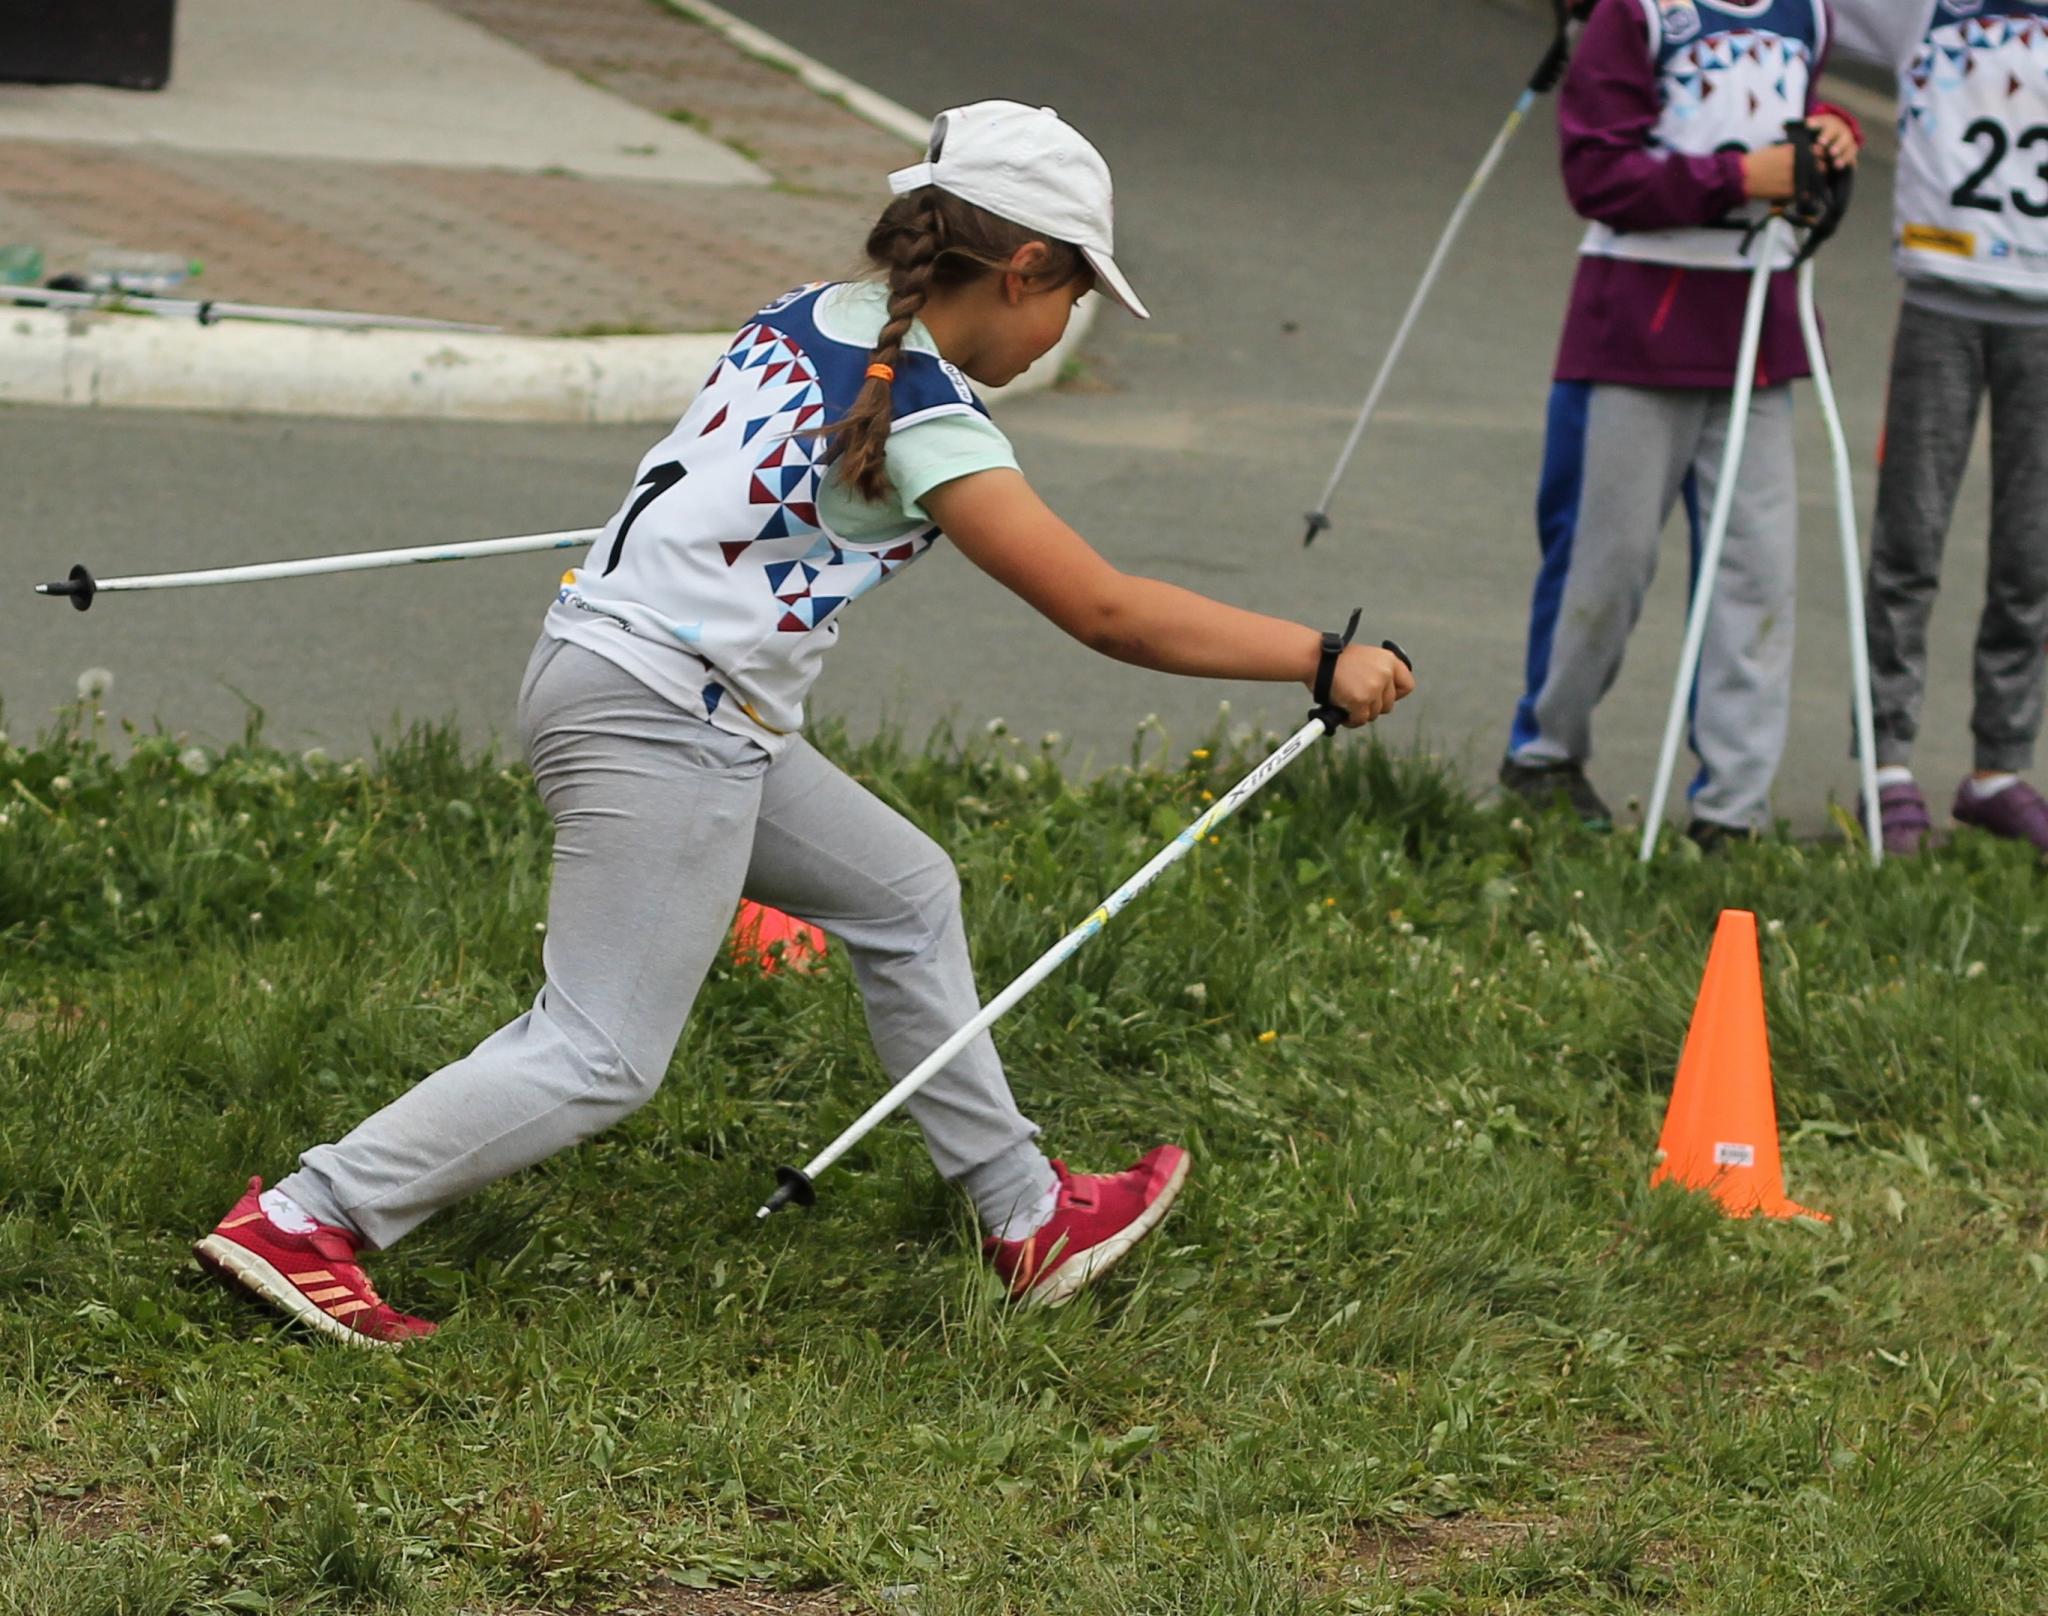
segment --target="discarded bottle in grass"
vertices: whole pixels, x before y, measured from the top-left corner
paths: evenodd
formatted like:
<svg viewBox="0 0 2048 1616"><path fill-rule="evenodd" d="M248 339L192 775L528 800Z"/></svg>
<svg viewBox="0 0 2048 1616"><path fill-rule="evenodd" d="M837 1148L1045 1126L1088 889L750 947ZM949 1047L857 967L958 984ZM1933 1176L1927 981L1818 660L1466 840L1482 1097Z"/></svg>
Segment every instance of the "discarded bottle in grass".
<svg viewBox="0 0 2048 1616"><path fill-rule="evenodd" d="M40 248L32 244L18 243L14 244L0 244L0 285L32 286L39 283L44 272L44 256Z"/></svg>
<svg viewBox="0 0 2048 1616"><path fill-rule="evenodd" d="M201 264L175 254L99 248L88 255L84 272L76 277L77 289L95 292L122 292L160 295L173 291L201 271Z"/></svg>

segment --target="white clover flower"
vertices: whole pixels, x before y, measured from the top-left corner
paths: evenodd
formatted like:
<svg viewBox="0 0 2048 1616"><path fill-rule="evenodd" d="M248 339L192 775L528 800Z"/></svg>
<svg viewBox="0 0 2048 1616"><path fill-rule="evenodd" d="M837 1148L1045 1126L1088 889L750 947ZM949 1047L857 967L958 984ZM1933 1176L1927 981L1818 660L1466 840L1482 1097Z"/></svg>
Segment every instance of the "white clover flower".
<svg viewBox="0 0 2048 1616"><path fill-rule="evenodd" d="M989 718L985 726L986 733L992 737L1001 736L1007 732L1007 723L1001 716Z"/></svg>
<svg viewBox="0 0 2048 1616"><path fill-rule="evenodd" d="M1782 934L1785 923L1780 919L1773 918L1766 923L1766 933L1774 936Z"/></svg>
<svg viewBox="0 0 2048 1616"><path fill-rule="evenodd" d="M73 788L74 781L67 775L58 775L51 780L50 784L52 792L58 795L68 794Z"/></svg>
<svg viewBox="0 0 2048 1616"><path fill-rule="evenodd" d="M77 693L81 700L97 702L110 692L115 678L109 669L93 667L80 672L76 682Z"/></svg>
<svg viewBox="0 0 2048 1616"><path fill-rule="evenodd" d="M1986 961L1978 960L1970 963L1964 974L1966 979L1975 980L1986 974L1988 967Z"/></svg>
<svg viewBox="0 0 2048 1616"><path fill-rule="evenodd" d="M248 916L248 923L252 925L257 925L261 923L263 919L263 913L260 911L251 911Z"/></svg>
<svg viewBox="0 0 2048 1616"><path fill-rule="evenodd" d="M1063 744L1064 738L1061 732L1056 730L1046 732L1041 738L1040 746L1048 750L1053 749Z"/></svg>
<svg viewBox="0 0 2048 1616"><path fill-rule="evenodd" d="M330 762L329 754L323 748L313 747L302 753L301 762L308 770L320 770L328 766Z"/></svg>
<svg viewBox="0 0 2048 1616"><path fill-rule="evenodd" d="M1206 984L1202 982L1196 982L1188 985L1183 990L1184 996L1195 1003L1200 1004L1206 1002L1207 992Z"/></svg>
<svg viewBox="0 0 2048 1616"><path fill-rule="evenodd" d="M5 748L10 744L8 734L4 729L0 729L0 748Z"/></svg>
<svg viewBox="0 0 2048 1616"><path fill-rule="evenodd" d="M1030 770L1024 765L1020 763L1010 765L1010 770L1013 780L1019 783L1027 783L1030 779Z"/></svg>
<svg viewBox="0 0 2048 1616"><path fill-rule="evenodd" d="M546 934L547 926L545 921L538 921L534 923L533 929L536 934Z"/></svg>
<svg viewBox="0 0 2048 1616"><path fill-rule="evenodd" d="M180 766L187 772L196 776L203 776L210 772L212 763L208 755L202 748L195 746L187 748L179 753L177 760Z"/></svg>

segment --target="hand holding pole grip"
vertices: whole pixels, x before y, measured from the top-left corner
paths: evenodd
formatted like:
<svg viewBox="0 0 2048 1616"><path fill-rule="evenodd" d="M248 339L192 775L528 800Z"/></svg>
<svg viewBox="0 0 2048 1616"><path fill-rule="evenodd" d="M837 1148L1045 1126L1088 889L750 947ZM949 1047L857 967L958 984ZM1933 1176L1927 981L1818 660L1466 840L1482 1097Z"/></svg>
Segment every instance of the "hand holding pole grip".
<svg viewBox="0 0 2048 1616"><path fill-rule="evenodd" d="M1343 631L1324 631L1320 659L1312 690L1315 705L1310 716L1323 723L1326 733L1334 733L1351 715L1332 700L1332 686L1337 665L1343 652L1353 641L1362 616L1362 608L1355 609ZM1384 640L1381 647L1392 653L1412 672L1414 662L1394 640Z"/></svg>

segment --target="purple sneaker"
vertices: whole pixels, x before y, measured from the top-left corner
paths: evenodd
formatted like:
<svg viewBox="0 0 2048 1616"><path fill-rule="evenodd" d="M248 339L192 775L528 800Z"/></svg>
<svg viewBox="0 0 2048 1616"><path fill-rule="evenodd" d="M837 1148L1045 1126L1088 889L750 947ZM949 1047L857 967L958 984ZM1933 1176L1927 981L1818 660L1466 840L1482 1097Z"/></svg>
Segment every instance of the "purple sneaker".
<svg viewBox="0 0 2048 1616"><path fill-rule="evenodd" d="M1909 780L1879 787L1878 804L1882 845L1886 856L1909 857L1921 853L1932 838L1932 823L1929 809L1917 783ZM1859 795L1857 817L1859 826L1865 823L1862 802Z"/></svg>
<svg viewBox="0 0 2048 1616"><path fill-rule="evenodd" d="M1959 788L1952 813L1959 823L1982 829L1995 836L2027 842L2048 856L2048 801L2025 780L2017 781L1987 799L1978 797L1971 789L1967 779Z"/></svg>

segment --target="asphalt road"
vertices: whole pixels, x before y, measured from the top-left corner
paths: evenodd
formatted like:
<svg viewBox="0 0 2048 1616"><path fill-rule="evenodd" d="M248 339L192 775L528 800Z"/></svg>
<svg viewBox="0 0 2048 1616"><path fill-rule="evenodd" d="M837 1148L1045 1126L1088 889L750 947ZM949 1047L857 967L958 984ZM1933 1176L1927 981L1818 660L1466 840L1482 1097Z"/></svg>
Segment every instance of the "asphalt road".
<svg viewBox="0 0 2048 1616"><path fill-rule="evenodd" d="M1006 5L958 0L943 15L910 0L738 0L741 14L911 107L996 95L1053 104L1098 142L1117 170L1119 256L1156 313L1148 327L1104 310L1082 389L1015 402L1002 411L1027 471L1056 506L1122 565L1320 625L1361 603L1371 635L1400 637L1417 658L1424 685L1388 731L1489 777L1518 686L1544 394L1579 228L1562 203L1546 106L1524 133L1479 209L1336 508L1337 529L1304 552L1300 528L1443 220L1545 41L1533 17L1492 0L1440 0L1431 28L1388 0ZM506 728L517 676L560 563L546 556L333 580L106 600L84 617L25 592L83 558L104 574L596 524L614 507L649 429L544 429L13 410L0 413L0 510L10 582L0 605L0 695L17 736L35 730L89 664L115 672L114 712L215 740L239 733L249 698L280 742L355 751L396 722L452 716L476 737ZM1005 718L1019 732L1061 731L1076 763L1119 761L1147 712L1187 745L1228 697L1235 720L1292 728L1304 705L1298 693L1150 676L1084 653L944 549L852 615L814 705L862 730ZM1808 829L1854 784L1846 758L1846 637L1826 448L1815 409L1802 397L1803 556L1797 698L1778 808ZM1827 253L1823 293L1866 515L1896 293L1885 251L1888 165L1875 159L1858 213ZM1672 532L1665 573L1600 723L1596 777L1618 801L1647 788L1683 618L1682 540ZM1968 649L1983 572L1986 478L1978 465L1959 509L1920 762L1941 786L1967 766Z"/></svg>

